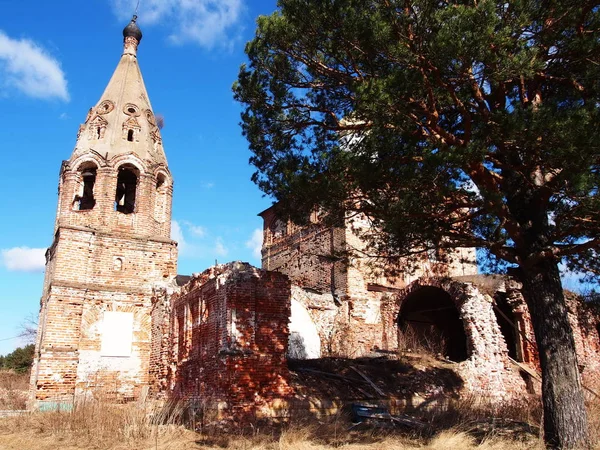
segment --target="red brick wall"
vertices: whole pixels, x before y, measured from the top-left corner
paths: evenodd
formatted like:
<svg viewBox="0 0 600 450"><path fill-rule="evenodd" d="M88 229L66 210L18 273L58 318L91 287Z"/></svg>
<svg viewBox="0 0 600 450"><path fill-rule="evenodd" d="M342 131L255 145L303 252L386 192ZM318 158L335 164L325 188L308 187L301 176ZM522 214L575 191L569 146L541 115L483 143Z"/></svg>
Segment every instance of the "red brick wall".
<svg viewBox="0 0 600 450"><path fill-rule="evenodd" d="M152 297L156 287L167 285L176 276L177 244L170 239L170 221L172 186L166 165L142 162L133 154L119 156L108 161L92 151L63 164L59 186L59 200L54 241L47 254L46 273L40 308L40 322L31 381L32 407L44 402L52 403L71 403L77 394L107 395L111 398L125 400L138 397L149 383L151 340ZM130 356L105 356L100 353L105 312L131 313L133 324ZM130 215L114 210L117 174L121 164L132 164L139 169L135 209ZM81 167L96 167L96 182L94 186L95 206L89 210L78 210L72 206L81 182ZM158 177L167 181L157 189Z"/></svg>
<svg viewBox="0 0 600 450"><path fill-rule="evenodd" d="M581 297L567 291L565 296L569 310L569 317L573 330L578 360L578 364L582 377L582 381L586 387L593 390L596 394L600 395L600 304L596 303L585 303Z"/></svg>
<svg viewBox="0 0 600 450"><path fill-rule="evenodd" d="M340 296L346 295L347 283L346 267L343 261L336 259L336 254L345 249L344 238L344 230L340 228L333 228L315 224L305 227L298 227L289 222L282 222L277 218L272 210L267 210L264 214L264 241L262 253L262 267L267 270L276 271L288 275L297 285L324 293L336 292Z"/></svg>
<svg viewBox="0 0 600 450"><path fill-rule="evenodd" d="M291 392L286 357L288 341L288 324L290 312L290 283L287 277L281 274L260 270L244 263L232 263L215 267L194 278L177 294L172 297L171 336L171 360L175 367L169 379L173 397L209 400L225 402L230 413L254 413L277 399L289 396Z"/></svg>

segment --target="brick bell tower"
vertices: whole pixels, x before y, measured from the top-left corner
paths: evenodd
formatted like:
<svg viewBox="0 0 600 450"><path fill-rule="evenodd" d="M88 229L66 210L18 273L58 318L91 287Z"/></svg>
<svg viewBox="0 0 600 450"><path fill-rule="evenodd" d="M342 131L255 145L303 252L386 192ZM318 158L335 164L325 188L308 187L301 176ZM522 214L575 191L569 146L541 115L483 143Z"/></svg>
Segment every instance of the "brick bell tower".
<svg viewBox="0 0 600 450"><path fill-rule="evenodd" d="M137 48L143 35L134 18L124 30L124 50L116 69L98 103L90 109L85 122L79 129L75 148L69 160L63 162L60 170L58 203L53 242L46 254L46 272L40 308L39 327L31 379L31 407L48 408L67 407L81 395L97 397L101 394L116 400L134 399L148 391L151 346L151 319L153 290L171 281L176 276L177 244L170 237L172 190L172 178L168 168L160 133L138 65Z"/></svg>

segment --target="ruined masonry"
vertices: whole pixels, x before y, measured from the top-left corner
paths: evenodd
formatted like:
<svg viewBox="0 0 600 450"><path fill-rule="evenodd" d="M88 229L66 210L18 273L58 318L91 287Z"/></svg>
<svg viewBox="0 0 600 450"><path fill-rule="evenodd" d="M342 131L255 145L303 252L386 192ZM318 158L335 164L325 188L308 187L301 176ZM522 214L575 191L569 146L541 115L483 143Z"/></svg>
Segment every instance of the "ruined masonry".
<svg viewBox="0 0 600 450"><path fill-rule="evenodd" d="M539 361L528 310L516 282L506 277L478 275L474 248L463 248L450 253L430 252L416 261L399 261L392 268L372 259L358 257L366 247L367 220L354 217L338 228L324 226L315 212L307 226L300 227L279 217L276 205L261 213L264 223L262 270L240 262L213 267L192 277L177 276L177 244L170 236L173 184L159 130L138 65L137 49L143 36L134 18L124 30L124 49L116 69L105 90L79 130L71 159L62 162L59 179L59 195L53 242L48 251L31 385L30 407L44 409L69 408L78 400L103 398L121 402L157 397L209 402L225 415L251 414L267 416L286 407L294 397L287 360L329 357L351 358L426 351L452 362L463 380L463 391L502 400L540 392L535 376ZM600 314L574 296L568 298L583 382L595 389L600 388Z"/></svg>

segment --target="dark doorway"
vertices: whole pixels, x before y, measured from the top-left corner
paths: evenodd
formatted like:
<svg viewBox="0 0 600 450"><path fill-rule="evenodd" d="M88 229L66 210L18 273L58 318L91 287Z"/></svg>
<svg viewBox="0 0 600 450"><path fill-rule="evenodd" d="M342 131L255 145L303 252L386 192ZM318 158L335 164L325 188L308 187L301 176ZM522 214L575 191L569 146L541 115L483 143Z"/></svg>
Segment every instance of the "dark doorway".
<svg viewBox="0 0 600 450"><path fill-rule="evenodd" d="M423 350L441 354L456 362L464 361L468 358L467 339L459 312L449 294L440 288L427 286L419 289L407 296L402 305L398 319L400 335L400 340L404 339L408 344Z"/></svg>

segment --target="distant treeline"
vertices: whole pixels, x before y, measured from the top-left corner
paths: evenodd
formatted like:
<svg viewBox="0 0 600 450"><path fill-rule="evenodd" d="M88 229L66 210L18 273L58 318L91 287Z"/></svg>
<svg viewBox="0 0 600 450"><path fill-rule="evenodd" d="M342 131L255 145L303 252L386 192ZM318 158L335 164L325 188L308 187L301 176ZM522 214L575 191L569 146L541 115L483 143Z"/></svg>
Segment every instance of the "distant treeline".
<svg viewBox="0 0 600 450"><path fill-rule="evenodd" d="M35 345L31 344L24 347L19 347L12 352L4 356L0 356L0 370L14 370L15 372L22 373L26 372L32 366Z"/></svg>

